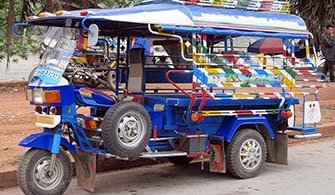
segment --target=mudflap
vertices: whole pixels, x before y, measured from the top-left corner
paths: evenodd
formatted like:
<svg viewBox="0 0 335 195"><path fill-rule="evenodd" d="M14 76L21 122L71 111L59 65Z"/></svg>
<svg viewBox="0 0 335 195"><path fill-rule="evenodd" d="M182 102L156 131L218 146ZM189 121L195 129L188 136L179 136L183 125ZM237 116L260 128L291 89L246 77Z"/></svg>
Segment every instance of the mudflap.
<svg viewBox="0 0 335 195"><path fill-rule="evenodd" d="M270 142L268 142L268 155L267 162L277 164L284 165L288 165L288 134L285 132L276 132L275 137L275 139Z"/></svg>
<svg viewBox="0 0 335 195"><path fill-rule="evenodd" d="M223 137L215 136L211 136L209 140L209 149L210 167L210 172L223 173L227 172L226 171L226 159L224 145L224 139Z"/></svg>
<svg viewBox="0 0 335 195"><path fill-rule="evenodd" d="M86 153L81 151L77 151L73 156L74 156L75 162L78 185L82 187L82 188L91 192L94 192L95 188L96 178L96 154L92 153Z"/></svg>

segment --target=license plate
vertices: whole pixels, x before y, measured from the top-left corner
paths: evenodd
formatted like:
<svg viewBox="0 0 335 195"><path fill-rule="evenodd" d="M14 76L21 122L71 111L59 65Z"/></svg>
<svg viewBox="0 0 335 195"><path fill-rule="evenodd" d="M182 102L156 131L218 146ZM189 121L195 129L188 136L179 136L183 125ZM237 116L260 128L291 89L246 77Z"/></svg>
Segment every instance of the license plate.
<svg viewBox="0 0 335 195"><path fill-rule="evenodd" d="M55 120L54 121L54 116L46 115L36 115L35 122L37 123L44 124L53 125Z"/></svg>

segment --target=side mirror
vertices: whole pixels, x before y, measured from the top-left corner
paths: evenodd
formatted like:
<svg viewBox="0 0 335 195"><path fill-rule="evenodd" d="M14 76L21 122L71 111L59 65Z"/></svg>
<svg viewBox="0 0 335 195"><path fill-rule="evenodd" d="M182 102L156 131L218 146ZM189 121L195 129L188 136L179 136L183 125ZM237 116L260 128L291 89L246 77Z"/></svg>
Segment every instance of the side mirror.
<svg viewBox="0 0 335 195"><path fill-rule="evenodd" d="M89 48L90 47L95 46L98 42L99 31L99 27L95 24L91 24L89 27L88 38L87 44Z"/></svg>

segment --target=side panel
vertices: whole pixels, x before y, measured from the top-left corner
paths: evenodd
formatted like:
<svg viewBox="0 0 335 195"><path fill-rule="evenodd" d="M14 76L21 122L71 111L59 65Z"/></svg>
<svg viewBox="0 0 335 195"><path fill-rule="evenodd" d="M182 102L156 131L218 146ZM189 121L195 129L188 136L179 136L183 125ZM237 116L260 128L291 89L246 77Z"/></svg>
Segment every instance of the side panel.
<svg viewBox="0 0 335 195"><path fill-rule="evenodd" d="M224 137L226 142L230 142L238 128L242 125L264 125L266 128L272 140L273 138L274 140L274 134L273 130L266 117L260 116L250 116L246 117L232 117L226 118L218 130L216 134L216 135Z"/></svg>
<svg viewBox="0 0 335 195"><path fill-rule="evenodd" d="M44 133L33 134L29 136L22 140L19 144L19 146L32 148L36 148L46 150L51 152L52 150L53 141L55 136L55 134L49 133ZM60 144L63 146L68 149L71 153L75 153L76 151L75 149L66 139L62 138L61 137Z"/></svg>

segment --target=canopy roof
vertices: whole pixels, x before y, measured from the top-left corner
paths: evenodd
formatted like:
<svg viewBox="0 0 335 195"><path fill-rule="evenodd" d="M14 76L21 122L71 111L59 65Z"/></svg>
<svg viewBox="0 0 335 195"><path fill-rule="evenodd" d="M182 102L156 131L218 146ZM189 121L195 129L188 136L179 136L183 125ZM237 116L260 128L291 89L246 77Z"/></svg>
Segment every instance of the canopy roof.
<svg viewBox="0 0 335 195"><path fill-rule="evenodd" d="M61 16L53 16L37 18L28 22L31 24L37 25L60 26L65 26L80 27L82 19L87 26L91 23L96 23L100 28L104 29L113 28L117 26L122 27L136 28L139 32L147 29L147 24L159 25L167 32L195 32L211 34L224 34L236 36L274 36L284 38L307 38L308 32L305 23L300 17L293 15L280 13L260 12L238 10L209 7L204 7L193 5L182 5L175 3L151 3L132 7L116 9L93 9L87 10L92 14L86 17L80 16L80 11L72 11L69 15Z"/></svg>

